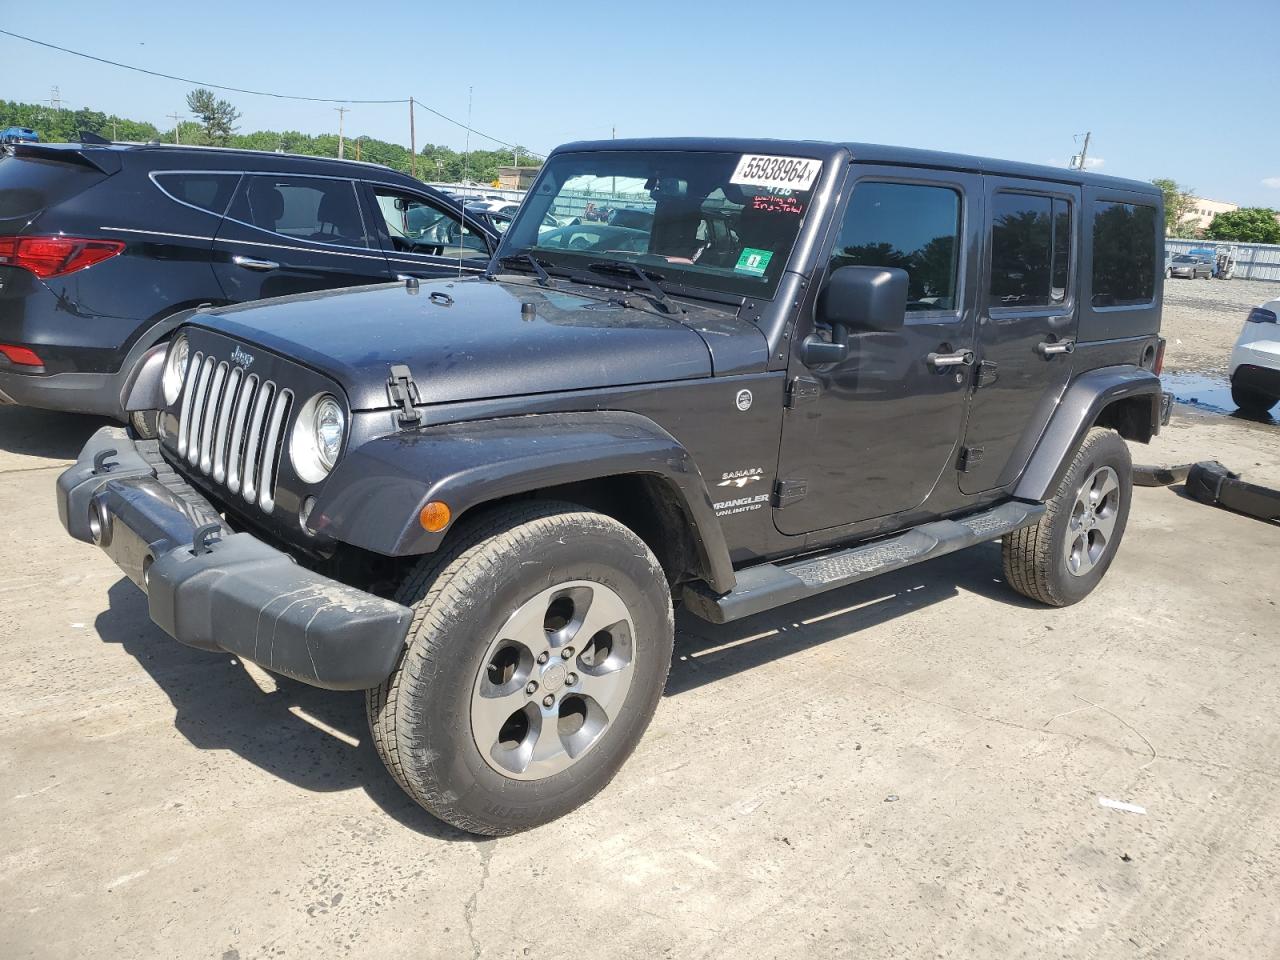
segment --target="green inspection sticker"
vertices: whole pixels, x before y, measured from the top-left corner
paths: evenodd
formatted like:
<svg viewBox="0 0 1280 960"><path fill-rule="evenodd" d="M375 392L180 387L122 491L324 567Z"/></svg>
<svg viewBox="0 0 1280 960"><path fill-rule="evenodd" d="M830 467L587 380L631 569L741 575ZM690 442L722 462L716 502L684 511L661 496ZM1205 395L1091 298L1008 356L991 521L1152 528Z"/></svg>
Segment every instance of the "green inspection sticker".
<svg viewBox="0 0 1280 960"><path fill-rule="evenodd" d="M750 248L744 248L735 267L735 272L743 273L755 276L763 276L773 255L772 251Z"/></svg>

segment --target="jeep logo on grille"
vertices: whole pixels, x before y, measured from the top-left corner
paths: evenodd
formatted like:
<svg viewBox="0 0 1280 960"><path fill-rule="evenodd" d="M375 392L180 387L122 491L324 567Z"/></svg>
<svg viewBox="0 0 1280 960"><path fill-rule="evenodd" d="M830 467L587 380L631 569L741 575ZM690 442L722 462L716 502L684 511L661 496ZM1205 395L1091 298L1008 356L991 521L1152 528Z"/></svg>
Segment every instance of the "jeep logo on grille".
<svg viewBox="0 0 1280 960"><path fill-rule="evenodd" d="M238 344L237 347L230 356L231 361L247 369L254 362L254 356L244 351Z"/></svg>

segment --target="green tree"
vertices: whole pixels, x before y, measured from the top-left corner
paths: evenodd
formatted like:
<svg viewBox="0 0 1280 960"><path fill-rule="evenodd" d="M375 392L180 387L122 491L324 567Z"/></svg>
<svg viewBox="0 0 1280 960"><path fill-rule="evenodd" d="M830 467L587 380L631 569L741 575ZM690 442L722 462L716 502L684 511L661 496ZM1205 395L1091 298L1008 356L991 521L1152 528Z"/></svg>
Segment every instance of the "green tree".
<svg viewBox="0 0 1280 960"><path fill-rule="evenodd" d="M1188 224L1182 220L1194 207L1195 198L1193 194L1193 188L1178 184L1175 180L1167 178L1157 178L1150 181L1161 190L1164 199L1165 227L1166 235L1177 237L1193 236L1195 232L1194 222Z"/></svg>
<svg viewBox="0 0 1280 960"><path fill-rule="evenodd" d="M1216 240L1256 243L1280 244L1280 221L1277 221L1277 213L1274 209L1254 207L1216 214L1206 231L1206 237Z"/></svg>
<svg viewBox="0 0 1280 960"><path fill-rule="evenodd" d="M203 125L203 134L207 144L227 146L236 129L235 122L241 117L241 113L228 101L216 97L213 91L203 88L197 88L187 95L187 105L191 112L198 117Z"/></svg>

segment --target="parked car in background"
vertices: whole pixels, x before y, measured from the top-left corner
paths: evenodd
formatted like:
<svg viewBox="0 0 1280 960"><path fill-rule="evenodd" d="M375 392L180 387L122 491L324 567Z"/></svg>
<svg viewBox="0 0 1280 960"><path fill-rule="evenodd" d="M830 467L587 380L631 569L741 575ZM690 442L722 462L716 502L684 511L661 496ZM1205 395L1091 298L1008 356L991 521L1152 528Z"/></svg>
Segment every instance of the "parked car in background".
<svg viewBox="0 0 1280 960"><path fill-rule="evenodd" d="M1267 302L1251 310L1231 354L1229 373L1233 400L1241 410L1257 415L1270 411L1280 399L1280 298Z"/></svg>
<svg viewBox="0 0 1280 960"><path fill-rule="evenodd" d="M34 129L16 126L10 126L0 132L0 143L4 144L25 142L34 143L39 142L39 135Z"/></svg>
<svg viewBox="0 0 1280 960"><path fill-rule="evenodd" d="M1200 256L1189 254L1179 254L1170 260L1166 269L1166 277L1194 279L1199 278L1211 278L1214 271L1214 265L1211 260Z"/></svg>
<svg viewBox="0 0 1280 960"><path fill-rule="evenodd" d="M145 354L197 308L381 282L408 275L426 278L482 272L497 239L491 227L450 198L410 177L376 164L250 151L162 145L18 144L0 159L0 402L123 417L121 394Z"/></svg>

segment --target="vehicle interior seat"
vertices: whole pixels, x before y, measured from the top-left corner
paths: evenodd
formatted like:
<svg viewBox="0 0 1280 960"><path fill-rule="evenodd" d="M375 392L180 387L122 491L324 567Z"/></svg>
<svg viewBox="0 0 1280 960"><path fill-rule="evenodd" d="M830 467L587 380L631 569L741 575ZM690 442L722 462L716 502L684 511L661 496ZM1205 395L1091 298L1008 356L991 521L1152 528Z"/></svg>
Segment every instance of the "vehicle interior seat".
<svg viewBox="0 0 1280 960"><path fill-rule="evenodd" d="M246 194L252 223L265 229L277 231L279 220L283 216L285 204L283 195L270 181L257 178L251 178Z"/></svg>
<svg viewBox="0 0 1280 960"><path fill-rule="evenodd" d="M349 191L349 185L342 185L338 190L326 191L319 202L316 218L321 229L309 238L316 241L335 243L347 243L364 245L365 239L363 225L359 212Z"/></svg>

